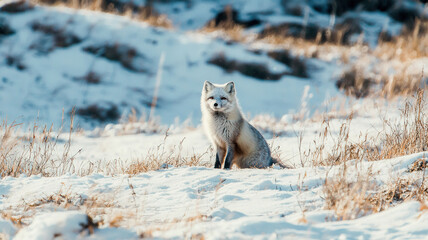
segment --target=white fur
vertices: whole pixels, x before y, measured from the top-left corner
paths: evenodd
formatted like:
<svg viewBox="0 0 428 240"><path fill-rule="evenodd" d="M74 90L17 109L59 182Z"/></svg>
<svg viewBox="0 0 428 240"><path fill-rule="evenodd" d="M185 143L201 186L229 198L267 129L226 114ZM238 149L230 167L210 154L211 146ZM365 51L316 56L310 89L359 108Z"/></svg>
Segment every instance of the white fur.
<svg viewBox="0 0 428 240"><path fill-rule="evenodd" d="M205 132L213 144L216 148L221 164L225 164L225 160L229 154L233 157L232 164L236 164L239 168L254 167L266 167L272 165L272 160L269 148L266 142L260 133L243 118L236 96L236 92L233 81L222 85L209 83L205 81L201 96L201 101L202 121Z"/></svg>

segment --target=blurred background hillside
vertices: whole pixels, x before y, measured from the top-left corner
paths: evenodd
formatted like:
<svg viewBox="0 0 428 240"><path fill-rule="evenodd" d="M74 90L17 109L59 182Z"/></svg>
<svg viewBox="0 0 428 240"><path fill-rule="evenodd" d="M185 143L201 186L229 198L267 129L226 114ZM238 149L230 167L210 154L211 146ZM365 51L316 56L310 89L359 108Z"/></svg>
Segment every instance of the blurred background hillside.
<svg viewBox="0 0 428 240"><path fill-rule="evenodd" d="M282 0L263 1L153 0L40 0L36 1L2 0L0 4L0 116L4 119L28 124L37 121L58 125L74 110L78 127L86 128L135 119L153 119L167 124L187 122L198 126L200 119L199 100L202 83L206 80L218 83L235 81L242 109L247 116L266 114L287 121L305 118L317 112L333 108L332 99L340 98L350 102L363 98L385 98L392 101L398 97L411 95L419 88L426 88L428 80L428 11L427 1L407 0L353 0L347 1L325 0L290 1Z"/></svg>

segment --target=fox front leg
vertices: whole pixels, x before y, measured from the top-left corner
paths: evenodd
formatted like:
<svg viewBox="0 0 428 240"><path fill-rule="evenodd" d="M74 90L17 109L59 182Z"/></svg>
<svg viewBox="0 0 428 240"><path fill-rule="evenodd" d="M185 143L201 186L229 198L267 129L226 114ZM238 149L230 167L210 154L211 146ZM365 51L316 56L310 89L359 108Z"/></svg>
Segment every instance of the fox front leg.
<svg viewBox="0 0 428 240"><path fill-rule="evenodd" d="M230 169L234 155L234 151L232 146L228 146L227 149L226 157L225 158L224 169Z"/></svg>
<svg viewBox="0 0 428 240"><path fill-rule="evenodd" d="M216 159L215 163L214 168L221 168L221 166L223 162L225 155L225 150L221 148L217 148Z"/></svg>

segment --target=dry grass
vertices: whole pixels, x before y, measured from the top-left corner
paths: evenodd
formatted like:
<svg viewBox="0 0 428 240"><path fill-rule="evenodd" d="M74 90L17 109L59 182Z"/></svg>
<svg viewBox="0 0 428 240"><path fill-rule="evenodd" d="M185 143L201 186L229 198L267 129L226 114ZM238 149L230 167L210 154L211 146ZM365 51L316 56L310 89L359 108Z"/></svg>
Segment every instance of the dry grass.
<svg viewBox="0 0 428 240"><path fill-rule="evenodd" d="M60 143L60 136L62 129L61 127L56 134L53 131L53 126L40 126L34 124L29 135L18 136L17 129L19 125L14 123L10 124L3 122L0 126L0 177L11 176L16 177L22 174L31 175L35 175L40 174L44 176L49 176L60 175L73 171L73 161L75 157L80 151L74 154L70 154L71 138L74 118L72 113L70 124L69 138L64 144L63 152L62 156L54 154L58 144Z"/></svg>
<svg viewBox="0 0 428 240"><path fill-rule="evenodd" d="M32 219L36 213L47 209L64 210L80 210L84 212L88 215L88 226L92 227L91 234L93 229L106 224L112 227L118 227L120 220L107 214L108 210L106 209L117 209L119 207L112 203L112 197L108 194L99 193L88 196L83 196L77 193L73 193L70 189L62 185L61 189L57 192L37 199L34 199L29 202L24 202L19 206L20 208L15 210L13 209L7 211L3 214L3 218L10 219L15 226L21 228L31 223ZM103 218L99 218L101 214ZM92 220L97 218L97 221Z"/></svg>
<svg viewBox="0 0 428 240"><path fill-rule="evenodd" d="M376 173L371 171L370 169L363 171L358 167L360 163L366 160L375 161L421 152L428 151L428 117L426 113L426 97L423 90L419 90L413 102L407 102L402 112L401 119L396 123L384 121L385 127L375 139L368 139L367 135L362 138L360 142L350 142L349 137L349 131L352 114L341 127L339 134L332 149L327 153L324 144L317 144L315 150L304 156L314 159L314 165L324 165L328 166L339 165L339 171L334 175L326 178L323 190L326 203L326 208L334 210L338 219L343 220L353 219L384 210L389 207L410 199L423 202L428 200L428 182L425 176L426 168L426 159L421 159L409 166L409 174L392 179L390 184L382 186L377 185L375 179ZM329 129L326 123L325 131L321 135L321 143L326 139Z"/></svg>
<svg viewBox="0 0 428 240"><path fill-rule="evenodd" d="M75 156L80 153L81 149L74 153L70 151L72 142L73 128L73 118L72 118L70 130L67 134L62 134L62 127L56 132L53 131L53 127L40 127L35 123L30 134L20 133L19 124L7 124L5 121L0 127L0 176L4 177L8 176L17 177L23 174L29 176L33 175L52 176L60 176L68 173L82 176L89 175L96 172L108 175L125 174L135 175L142 172L153 171L171 167L194 166L202 166L209 167L212 163L204 161L206 155L214 156L213 149L209 148L204 152L184 153L183 148L184 138L177 144L173 145L167 144L167 139L169 135L168 129L164 126L160 125L158 120L155 119L149 120L145 117L138 118L134 110L122 124L112 125L108 125L103 129L98 131L94 130L90 135L93 137L113 136L144 133L150 134L157 133L166 133L163 142L152 148L141 158L133 160L129 159L124 160L114 159L106 161L90 162L74 164ZM63 149L59 144L64 143ZM64 139L65 135L69 135L67 139Z"/></svg>
<svg viewBox="0 0 428 240"><path fill-rule="evenodd" d="M387 131L383 134L381 144L378 148L374 149L374 156L369 154L369 160L382 159L389 159L397 156L401 156L424 151L428 151L428 128L427 101L426 93L422 90L419 90L417 94L414 102L407 102L404 109L402 111L401 121L395 124L393 123L385 122Z"/></svg>
<svg viewBox="0 0 428 240"><path fill-rule="evenodd" d="M10 220L19 229L28 226L32 222L35 215L40 212L49 211L78 210L86 213L88 218L87 225L83 226L83 230L89 230L88 234L92 234L94 230L99 227L112 227L116 228L121 227L128 228L132 226L144 226L143 230L139 229L141 237L152 237L154 232L166 231L183 226L190 226L196 222L207 221L210 217L198 212L186 214L183 218L178 218L168 219L161 223L149 224L146 219L142 219L144 206L140 206L140 203L136 201L142 198L134 191L134 187L128 178L129 193L132 198L131 202L135 202L135 207L124 206L118 199L116 190L120 190L123 186L117 188L110 192L97 192L86 195L71 191L71 186L67 187L64 183L58 191L39 198L32 199L28 202L24 201L16 207L12 207L2 212L0 217ZM216 191L220 187L224 180L221 180L216 187ZM121 194L120 198L125 197Z"/></svg>
<svg viewBox="0 0 428 240"><path fill-rule="evenodd" d="M357 24L359 19L346 18L336 24L331 30L321 29L311 25L302 25L289 23L278 26L270 26L260 33L250 33L236 21L236 15L230 10L228 15L226 10L223 21L212 20L203 28L202 32L213 32L229 41L248 44L257 43L267 43L275 46L276 48L291 52L299 57L303 56L307 58L318 58L329 61L336 59L349 66L339 77L336 85L339 89L343 89L347 95L356 96L357 98L371 96L379 96L393 97L402 95L407 96L414 94L420 88L426 88L428 84L428 70L420 68L417 62L428 56L428 22L417 19L408 24L405 23L401 34L397 36L389 36L387 41L383 41L385 33L380 34L378 44L373 50L362 42L362 35L354 44L348 44L350 36L361 31L361 27ZM293 75L306 77L307 74L301 64L286 63L293 69ZM305 62L304 58L301 62Z"/></svg>
<svg viewBox="0 0 428 240"><path fill-rule="evenodd" d="M232 6L226 5L223 11L221 11L200 30L201 32L206 33L210 33L221 37L226 39L231 42L247 42L252 36L244 33L245 28L260 24L259 20L242 21L238 19L238 12L231 7Z"/></svg>
<svg viewBox="0 0 428 240"><path fill-rule="evenodd" d="M375 213L388 209L388 208L409 200L417 200L424 204L428 199L428 181L425 176L426 172L425 168L420 170L414 174L403 175L396 178L391 178L390 182L383 185L376 184L376 173L369 170L364 172L352 164L343 163L340 168L339 173L330 177L326 178L323 188L323 192L326 205L324 206L328 209L334 210L337 220L349 220ZM357 176L354 176L356 171Z"/></svg>
<svg viewBox="0 0 428 240"><path fill-rule="evenodd" d="M172 24L166 15L157 13L153 7L153 1L147 1L146 5L139 5L135 4L131 1L126 3L119 1L97 0L31 0L32 4L36 4L50 6L64 6L77 9L85 9L89 10L94 11L104 12L128 17L134 20L144 22L154 26L166 28L172 28Z"/></svg>
<svg viewBox="0 0 428 240"><path fill-rule="evenodd" d="M233 27L229 27L223 28L225 27L211 25L209 24L201 29L200 32L203 33L207 33L217 37L223 38L231 43L241 42L248 42L251 37L250 35L244 33L244 29L242 26L236 25L231 26Z"/></svg>
<svg viewBox="0 0 428 240"><path fill-rule="evenodd" d="M323 188L325 203L325 208L334 210L337 218L337 220L349 220L364 216L378 211L378 207L376 204L372 204L371 199L372 198L377 186L373 181L373 173L370 172L358 175L355 179L350 179L346 164L344 162L339 174L331 178L326 178Z"/></svg>
<svg viewBox="0 0 428 240"><path fill-rule="evenodd" d="M428 56L428 21L423 21L416 19L414 25L410 28L405 26L402 31L402 34L393 38L391 41L380 41L377 47L374 52L376 56L383 60L390 60L397 59L401 61L405 62L409 60Z"/></svg>
<svg viewBox="0 0 428 240"><path fill-rule="evenodd" d="M426 151L428 150L428 116L426 113L427 104L425 91L421 89L414 96L413 101L407 101L403 110L400 118L397 122L393 122L385 120L383 128L376 136L370 138L367 134L360 135L358 140L350 141L350 130L353 117L352 113L347 117L346 121L342 123L337 137L332 137L330 123L328 119L323 120L322 130L319 134L318 138L313 140L315 148L300 152L302 162L310 162L314 165L330 166L339 164L351 160L363 161L361 160L376 161ZM326 149L327 141L330 137L333 141L333 144L329 150Z"/></svg>
<svg viewBox="0 0 428 240"><path fill-rule="evenodd" d="M416 93L419 88L428 88L428 72L426 68L428 63L427 59L428 53L428 21L423 21L416 19L415 24L410 27L404 26L401 35L393 37L388 41L379 40L379 43L373 51L369 53L367 57L358 59L352 63L350 71L345 71L337 83L337 87L345 89L346 93L359 97L371 95L378 96L385 96L389 98L402 95L407 96ZM371 65L373 67L366 67Z"/></svg>
<svg viewBox="0 0 428 240"><path fill-rule="evenodd" d="M171 167L194 166L198 166L211 167L212 163L210 162L203 161L203 157L206 155L210 155L212 160L214 155L212 148L208 148L205 152L201 153L194 153L189 156L183 156L182 152L183 150L183 146L184 138L178 145L170 146L171 147L166 146L165 141L168 135L168 132L166 132L165 138L163 143L154 148L150 149L147 154L143 159L139 159L132 162L125 170L125 174L135 175L144 172L162 169L167 169Z"/></svg>
<svg viewBox="0 0 428 240"><path fill-rule="evenodd" d="M155 133L165 133L168 129L167 127L160 124L160 120L154 117L150 118L143 113L141 116L138 116L136 111L133 107L130 114L127 117L120 120L120 130L116 133L119 135L124 135L144 133L152 134Z"/></svg>

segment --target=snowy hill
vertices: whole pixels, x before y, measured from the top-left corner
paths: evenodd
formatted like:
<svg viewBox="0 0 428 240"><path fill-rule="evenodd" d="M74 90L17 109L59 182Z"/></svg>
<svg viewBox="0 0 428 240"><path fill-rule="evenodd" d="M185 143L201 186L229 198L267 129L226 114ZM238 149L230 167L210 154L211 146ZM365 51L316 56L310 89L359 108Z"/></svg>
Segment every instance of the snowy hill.
<svg viewBox="0 0 428 240"><path fill-rule="evenodd" d="M131 21L114 15L96 13L82 10L78 12L64 8L37 8L21 14L3 14L3 19L11 29L16 29L14 34L3 38L0 51L4 57L10 58L11 63L5 62L1 65L2 78L0 115L22 122L30 122L36 119L42 122L59 124L62 116L62 108L67 113L76 106L77 123L83 127L94 126L100 122L116 122L121 116L130 113L132 108L149 114L155 88L157 71L161 54L165 54L156 112L162 122L170 124L177 118L183 121L189 118L197 125L200 118L200 93L203 81L221 82L232 81L236 82L240 100L245 112L274 114L278 116L298 111L301 105L301 97L309 81L289 74L284 74L280 81L264 82L259 79L234 72L229 74L219 67L208 63L211 58L223 53L228 58L246 62L252 62L267 66L267 70L273 73L290 73L289 67L276 61L265 54L254 54L249 46L229 45L221 40L217 40L199 33L189 33L176 30L168 30L150 27L143 23ZM307 100L314 109L322 103L327 96L337 95L331 77L333 73L332 65L316 60L307 61L313 65L310 75L317 76L308 93L312 98ZM254 99L261 87L265 90L264 97ZM24 66L22 70L15 66L18 62Z"/></svg>

